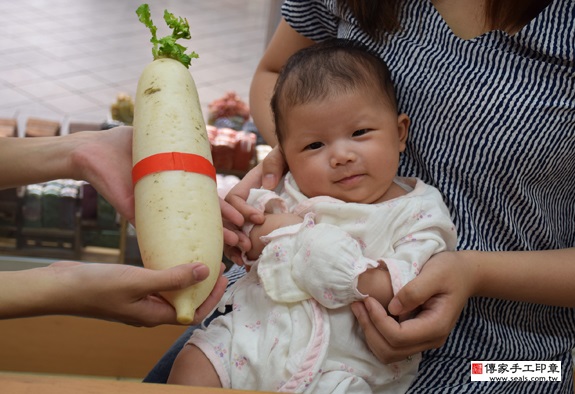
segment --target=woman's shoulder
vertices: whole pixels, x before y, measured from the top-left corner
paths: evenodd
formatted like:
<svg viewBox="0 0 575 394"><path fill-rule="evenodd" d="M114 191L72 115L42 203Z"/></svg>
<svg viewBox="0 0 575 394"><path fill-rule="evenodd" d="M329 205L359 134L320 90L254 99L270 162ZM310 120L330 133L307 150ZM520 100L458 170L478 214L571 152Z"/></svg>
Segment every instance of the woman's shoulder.
<svg viewBox="0 0 575 394"><path fill-rule="evenodd" d="M548 59L555 59L560 62L566 61L572 64L574 56L573 52L575 47L573 41L575 34L575 25L573 22L573 15L575 15L575 0L554 0L515 35L511 38L519 47L528 49L532 52L527 56L539 57L544 56Z"/></svg>

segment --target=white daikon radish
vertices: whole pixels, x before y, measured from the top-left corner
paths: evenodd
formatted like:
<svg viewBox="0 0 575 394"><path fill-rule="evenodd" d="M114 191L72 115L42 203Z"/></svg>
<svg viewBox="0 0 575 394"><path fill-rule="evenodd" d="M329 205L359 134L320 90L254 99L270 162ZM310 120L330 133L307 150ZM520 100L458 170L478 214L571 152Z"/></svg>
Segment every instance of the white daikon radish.
<svg viewBox="0 0 575 394"><path fill-rule="evenodd" d="M210 146L195 84L188 68L192 57L198 57L195 53L186 56L184 48L174 42L180 38L190 38L187 19L176 18L165 10L164 19L174 31L172 36L157 40L148 5L144 4L138 8L137 13L141 21L149 27L152 33L154 61L145 68L139 80L135 101L133 151L136 221L137 238L144 266L153 269L163 269L190 262L202 262L210 268L210 274L207 279L187 289L162 294L176 309L179 323L191 324L197 307L202 304L211 292L219 276L223 247L223 229Z"/></svg>

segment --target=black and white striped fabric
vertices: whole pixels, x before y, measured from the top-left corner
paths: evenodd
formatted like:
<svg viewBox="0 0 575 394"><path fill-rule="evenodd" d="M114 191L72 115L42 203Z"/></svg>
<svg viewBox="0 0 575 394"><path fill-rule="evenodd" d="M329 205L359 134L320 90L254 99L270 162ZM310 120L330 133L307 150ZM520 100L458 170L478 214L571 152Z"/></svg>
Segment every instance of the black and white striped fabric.
<svg viewBox="0 0 575 394"><path fill-rule="evenodd" d="M409 0L402 13L402 31L383 42L376 42L361 31L353 17L339 14L334 0L287 0L283 6L283 16L295 30L316 41L337 37L358 40L380 55L388 64L395 82L401 111L408 114L412 121L407 149L402 161L401 175L418 177L442 190L460 235L459 248L488 251L557 249L575 247L575 0L555 0L532 21L514 36L496 30L471 40L463 40L455 36L428 0ZM448 342L441 349L425 352L419 376L410 393L573 393L572 362L571 350L575 345L575 309L562 308L474 297L469 302ZM563 362L562 383L491 383L470 381L469 360L554 360Z"/></svg>
<svg viewBox="0 0 575 394"><path fill-rule="evenodd" d="M244 266L240 266L233 264L229 270L224 273L224 275L228 280L228 287L229 287L239 279L245 275L246 271Z"/></svg>

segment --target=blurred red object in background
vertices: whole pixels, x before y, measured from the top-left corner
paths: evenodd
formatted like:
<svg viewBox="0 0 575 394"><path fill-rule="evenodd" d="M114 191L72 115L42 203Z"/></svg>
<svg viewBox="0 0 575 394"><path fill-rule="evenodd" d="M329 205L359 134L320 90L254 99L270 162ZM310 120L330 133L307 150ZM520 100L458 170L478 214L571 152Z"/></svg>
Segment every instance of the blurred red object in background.
<svg viewBox="0 0 575 394"><path fill-rule="evenodd" d="M238 171L243 172L247 171L253 166L255 157L256 137L254 133L246 131L239 131L229 128L217 128L208 124L207 128L211 146L214 165L217 171Z"/></svg>

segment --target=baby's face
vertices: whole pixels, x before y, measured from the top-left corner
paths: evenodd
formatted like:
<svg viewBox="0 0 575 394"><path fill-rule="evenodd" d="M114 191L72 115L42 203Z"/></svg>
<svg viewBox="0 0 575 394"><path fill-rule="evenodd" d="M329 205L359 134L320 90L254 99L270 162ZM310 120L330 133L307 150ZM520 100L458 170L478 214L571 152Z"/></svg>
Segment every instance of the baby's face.
<svg viewBox="0 0 575 394"><path fill-rule="evenodd" d="M400 152L404 151L409 120L405 114L399 115L389 102L376 95L357 90L353 92L341 93L334 97L292 107L285 118L285 137L282 145L288 166L301 191L308 197L329 196L348 202L373 203L385 200L385 195L392 183L398 169Z"/></svg>

